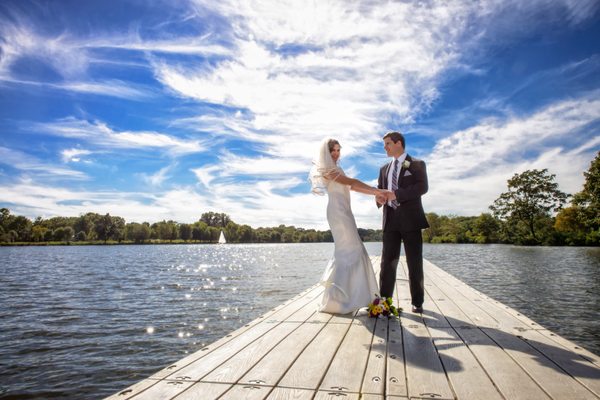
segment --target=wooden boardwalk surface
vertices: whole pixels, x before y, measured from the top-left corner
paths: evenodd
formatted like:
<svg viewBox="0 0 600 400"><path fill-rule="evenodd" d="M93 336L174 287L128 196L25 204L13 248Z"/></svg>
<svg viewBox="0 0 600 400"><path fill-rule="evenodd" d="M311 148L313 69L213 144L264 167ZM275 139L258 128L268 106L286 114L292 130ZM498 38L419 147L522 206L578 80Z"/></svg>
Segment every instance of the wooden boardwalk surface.
<svg viewBox="0 0 600 400"><path fill-rule="evenodd" d="M486 296L425 260L426 297L423 315L411 313L406 267L403 260L398 270L395 302L405 309L399 319L371 319L363 311L344 316L317 313L316 308L323 287L316 285L227 336L107 399L114 399L250 399L467 399L484 400L507 399L600 399L600 358L548 330L516 311ZM373 257L373 265L378 268L379 258Z"/></svg>

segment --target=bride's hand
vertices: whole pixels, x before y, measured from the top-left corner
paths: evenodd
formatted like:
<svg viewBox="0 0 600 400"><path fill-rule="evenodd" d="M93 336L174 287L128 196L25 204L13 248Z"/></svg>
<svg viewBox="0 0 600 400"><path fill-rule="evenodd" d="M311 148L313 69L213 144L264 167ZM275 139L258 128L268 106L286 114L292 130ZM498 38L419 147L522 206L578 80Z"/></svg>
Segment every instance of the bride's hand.
<svg viewBox="0 0 600 400"><path fill-rule="evenodd" d="M394 193L388 190L379 189L377 193L376 194L376 200L379 204L383 204L382 205L391 200L394 200L396 197Z"/></svg>

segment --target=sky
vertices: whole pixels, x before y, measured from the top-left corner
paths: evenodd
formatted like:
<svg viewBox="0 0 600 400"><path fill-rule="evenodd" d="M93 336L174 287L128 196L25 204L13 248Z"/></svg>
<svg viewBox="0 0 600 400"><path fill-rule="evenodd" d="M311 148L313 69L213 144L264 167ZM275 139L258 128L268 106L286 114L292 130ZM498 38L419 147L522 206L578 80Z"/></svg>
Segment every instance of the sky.
<svg viewBox="0 0 600 400"><path fill-rule="evenodd" d="M600 149L600 2L593 0L309 1L102 0L1 0L0 5L0 206L27 217L77 216L89 212L122 216L129 222L171 220L192 224L206 211L227 213L234 222L258 228L286 225L327 230L326 211L327 197L312 194L307 178L313 157L323 137L337 138L342 146L341 166L346 174L375 186L380 166L388 162L381 137L391 129L405 133L407 153L426 162L430 189L423 197L425 211L445 215L475 216L484 212L507 187L507 179L526 170L547 168L565 193L581 192L585 172ZM382 217L371 195L352 193L352 208L359 227L379 229Z"/></svg>

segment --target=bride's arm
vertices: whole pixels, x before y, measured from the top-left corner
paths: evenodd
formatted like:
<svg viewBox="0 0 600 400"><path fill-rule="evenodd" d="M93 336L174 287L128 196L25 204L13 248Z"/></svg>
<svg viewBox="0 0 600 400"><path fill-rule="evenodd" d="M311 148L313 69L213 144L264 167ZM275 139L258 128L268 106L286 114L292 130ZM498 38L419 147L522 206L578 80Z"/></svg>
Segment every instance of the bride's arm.
<svg viewBox="0 0 600 400"><path fill-rule="evenodd" d="M372 187L355 178L351 178L337 172L333 172L325 175L326 178L342 184L350 186L351 190L362 193L372 195L377 195L383 192L388 192L383 190Z"/></svg>

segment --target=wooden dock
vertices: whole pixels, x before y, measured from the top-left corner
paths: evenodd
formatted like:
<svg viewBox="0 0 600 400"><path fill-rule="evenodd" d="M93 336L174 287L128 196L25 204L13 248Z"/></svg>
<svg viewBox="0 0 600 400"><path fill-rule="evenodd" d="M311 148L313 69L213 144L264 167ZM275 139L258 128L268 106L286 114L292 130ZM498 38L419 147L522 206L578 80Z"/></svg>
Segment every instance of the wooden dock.
<svg viewBox="0 0 600 400"><path fill-rule="evenodd" d="M403 259L398 274L395 303L405 308L399 319L372 319L362 310L353 315L337 316L315 312L322 288L317 284L225 337L109 398L114 399L250 399L460 399L490 400L501 399L600 399L600 357L551 332L518 312L486 296L425 260L426 297L423 315L411 313L406 267ZM373 257L373 265L378 268L379 258Z"/></svg>

